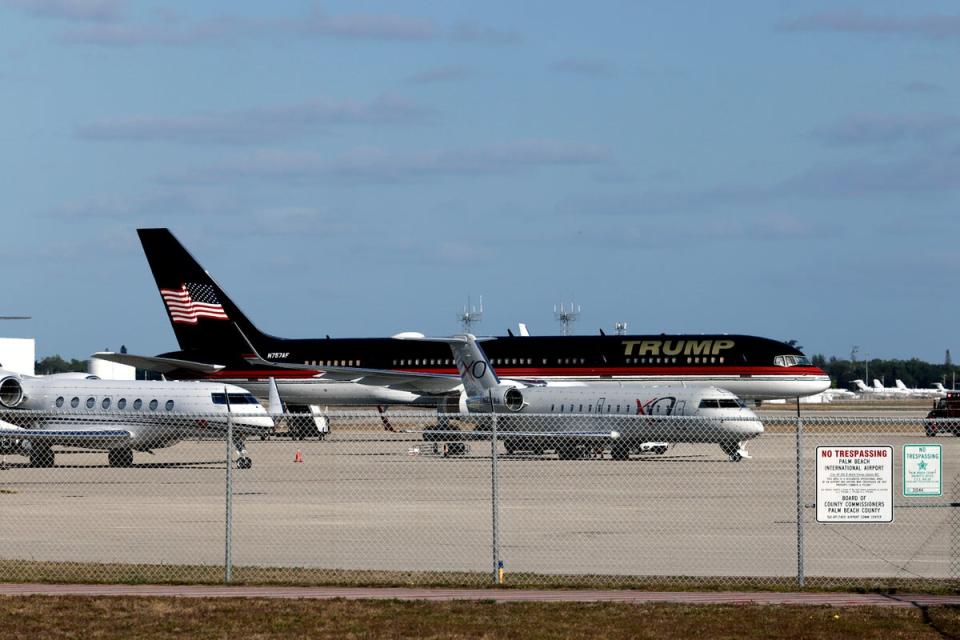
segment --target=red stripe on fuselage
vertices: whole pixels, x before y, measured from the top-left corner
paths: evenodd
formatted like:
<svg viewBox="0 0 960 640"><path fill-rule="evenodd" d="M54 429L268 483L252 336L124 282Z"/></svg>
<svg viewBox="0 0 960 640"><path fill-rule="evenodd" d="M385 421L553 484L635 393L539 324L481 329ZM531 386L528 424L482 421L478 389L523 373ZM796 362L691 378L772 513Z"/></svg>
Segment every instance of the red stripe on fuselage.
<svg viewBox="0 0 960 640"><path fill-rule="evenodd" d="M827 375L824 371L816 367L795 366L791 367L762 366L754 367L709 366L665 367L577 367L549 368L501 366L497 368L497 375L502 378L518 377L527 378L544 378L574 376L710 376L779 376L784 377L813 376L822 377ZM317 370L281 369L222 370L205 377L214 379L227 378L258 378L307 379L322 376L323 368L318 366ZM424 373L450 375L459 375L455 367L443 368L401 368L389 370L396 372Z"/></svg>

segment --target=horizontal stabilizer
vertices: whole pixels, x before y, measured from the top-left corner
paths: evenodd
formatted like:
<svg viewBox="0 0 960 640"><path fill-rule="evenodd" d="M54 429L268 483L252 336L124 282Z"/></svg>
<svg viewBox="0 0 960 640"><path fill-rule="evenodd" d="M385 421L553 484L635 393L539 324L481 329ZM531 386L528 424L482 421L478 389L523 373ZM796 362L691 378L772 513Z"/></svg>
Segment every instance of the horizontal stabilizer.
<svg viewBox="0 0 960 640"><path fill-rule="evenodd" d="M110 352L97 352L90 356L103 360L131 366L140 369L161 373L167 373L177 370L186 370L209 374L225 369L223 365L212 364L180 359L151 356L142 356Z"/></svg>

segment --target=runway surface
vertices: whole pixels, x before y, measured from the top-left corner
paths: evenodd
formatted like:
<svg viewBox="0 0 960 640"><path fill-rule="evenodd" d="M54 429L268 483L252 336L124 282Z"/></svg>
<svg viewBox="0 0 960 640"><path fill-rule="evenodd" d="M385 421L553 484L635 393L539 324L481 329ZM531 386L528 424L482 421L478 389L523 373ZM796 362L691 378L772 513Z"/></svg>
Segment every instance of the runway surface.
<svg viewBox="0 0 960 640"><path fill-rule="evenodd" d="M797 573L797 542L794 433L767 433L747 444L753 459L730 463L716 445L677 445L665 454L624 461L500 455L498 512L500 553L507 575L522 573L622 576L767 577L781 582ZM329 441L248 441L254 468L234 471L232 560L236 566L305 569L436 572L449 571L489 572L493 563L490 442L472 442L466 457L442 457L412 435L336 430ZM24 458L10 456L0 478L0 560L218 566L224 562L225 500L225 445L221 442L185 442L151 455L137 453L134 469L107 468L104 453L59 453L55 469L26 469ZM804 571L809 578L953 578L950 549L960 541L955 509L948 506L960 471L956 437L926 438L916 431L886 428L881 432L861 429L844 433L812 432L804 435ZM814 447L824 445L893 445L895 453L895 522L888 524L817 524L814 511ZM903 498L900 460L903 443L943 445L943 498ZM303 463L293 462L298 449Z"/></svg>

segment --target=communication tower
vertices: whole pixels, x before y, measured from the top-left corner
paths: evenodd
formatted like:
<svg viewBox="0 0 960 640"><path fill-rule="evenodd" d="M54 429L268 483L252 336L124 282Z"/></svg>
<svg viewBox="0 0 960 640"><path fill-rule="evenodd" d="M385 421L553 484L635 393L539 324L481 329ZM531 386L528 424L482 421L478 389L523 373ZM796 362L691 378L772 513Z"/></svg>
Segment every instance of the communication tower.
<svg viewBox="0 0 960 640"><path fill-rule="evenodd" d="M472 305L470 298L468 296L468 303L464 306L462 311L456 316L461 325L465 333L472 333L472 329L473 325L479 323L482 319L483 313L482 296L480 296L480 301L478 307Z"/></svg>
<svg viewBox="0 0 960 640"><path fill-rule="evenodd" d="M567 309L562 301L559 307L554 305L554 313L555 319L561 323L562 327L562 335L567 336L572 335L572 325L579 317L581 310L581 306L571 303Z"/></svg>

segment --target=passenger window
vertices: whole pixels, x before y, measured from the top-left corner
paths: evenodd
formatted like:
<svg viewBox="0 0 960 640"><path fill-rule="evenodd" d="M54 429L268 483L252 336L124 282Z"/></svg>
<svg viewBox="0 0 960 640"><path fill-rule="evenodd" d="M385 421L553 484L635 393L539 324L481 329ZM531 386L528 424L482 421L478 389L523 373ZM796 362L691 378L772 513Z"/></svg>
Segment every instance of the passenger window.
<svg viewBox="0 0 960 640"><path fill-rule="evenodd" d="M134 401L133 406L134 410L141 410L143 404L142 400L138 398Z"/></svg>
<svg viewBox="0 0 960 640"><path fill-rule="evenodd" d="M125 409L126 405L127 402L125 398L121 398L118 402L117 404L117 408L121 410Z"/></svg>
<svg viewBox="0 0 960 640"><path fill-rule="evenodd" d="M79 397L75 397L71 399L70 406L75 409L79 406Z"/></svg>
<svg viewBox="0 0 960 640"><path fill-rule="evenodd" d="M621 410L621 405L617 404L619 405L616 405L616 413L619 413Z"/></svg>
<svg viewBox="0 0 960 640"><path fill-rule="evenodd" d="M152 410L156 410L158 406L158 402L156 399L152 399L149 404L149 409Z"/></svg>
<svg viewBox="0 0 960 640"><path fill-rule="evenodd" d="M167 400L165 404L165 410L168 411L172 411L175 405L174 401L172 400Z"/></svg>
<svg viewBox="0 0 960 640"><path fill-rule="evenodd" d="M581 412L582 414L583 406L581 403L579 406L579 412Z"/></svg>
<svg viewBox="0 0 960 640"><path fill-rule="evenodd" d="M93 409L96 403L95 398L91 397L90 397L86 400L86 407L89 409Z"/></svg>
<svg viewBox="0 0 960 640"><path fill-rule="evenodd" d="M56 403L55 403L57 408L61 408L64 404L64 396L63 398L62 396L57 398Z"/></svg>
<svg viewBox="0 0 960 640"><path fill-rule="evenodd" d="M571 403L569 411L572 412L574 411L574 405L572 404Z"/></svg>
<svg viewBox="0 0 960 640"><path fill-rule="evenodd" d="M104 398L101 403L101 407L103 410L107 410L110 408L111 404L111 400L108 398Z"/></svg>

